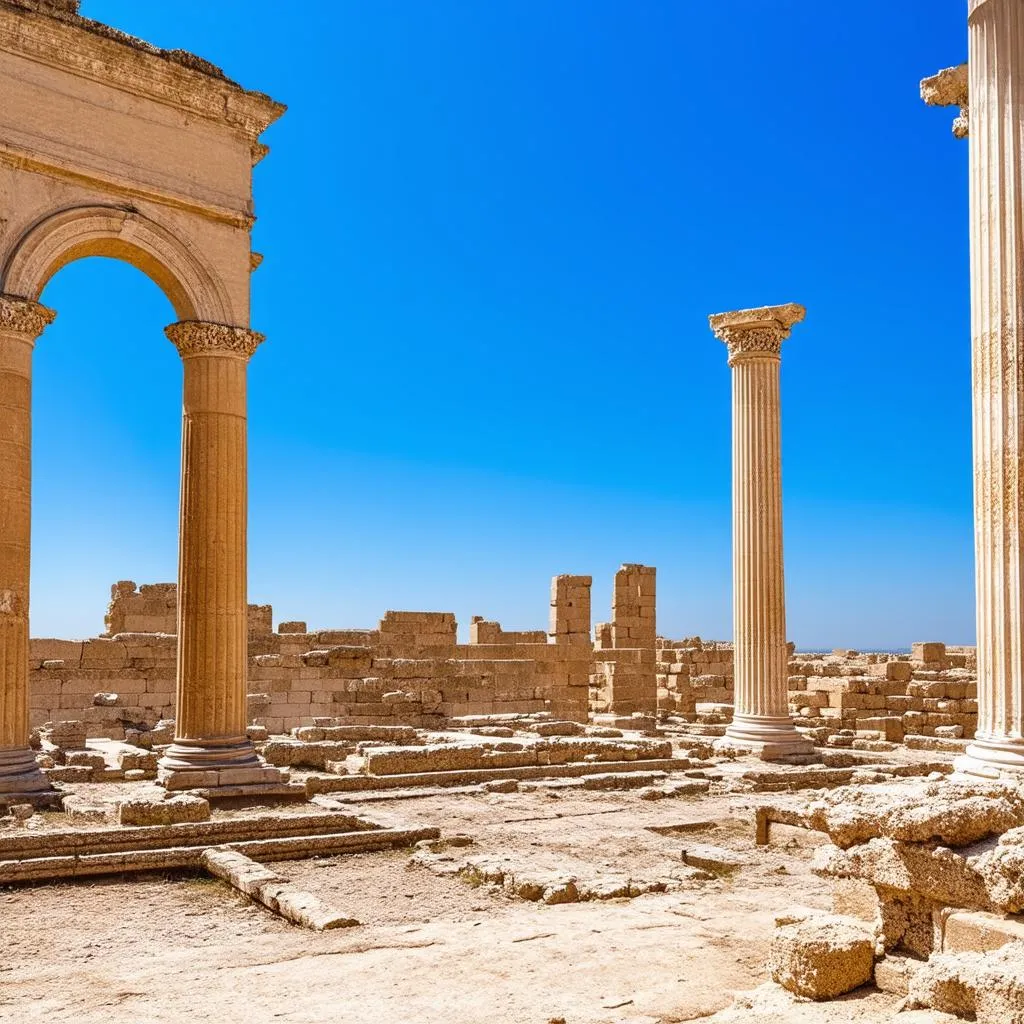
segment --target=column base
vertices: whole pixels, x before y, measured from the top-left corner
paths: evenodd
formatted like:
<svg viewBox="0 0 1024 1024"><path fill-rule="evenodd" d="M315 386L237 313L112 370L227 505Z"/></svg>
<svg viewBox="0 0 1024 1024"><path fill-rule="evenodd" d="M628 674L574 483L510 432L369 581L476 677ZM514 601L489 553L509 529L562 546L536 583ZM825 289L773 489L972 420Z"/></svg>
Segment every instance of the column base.
<svg viewBox="0 0 1024 1024"><path fill-rule="evenodd" d="M175 739L158 763L157 783L169 790L202 789L247 786L278 786L287 781L287 776L278 769L267 765L257 754L251 741L245 736L225 739Z"/></svg>
<svg viewBox="0 0 1024 1024"><path fill-rule="evenodd" d="M953 760L956 773L966 776L990 781L1008 777L1017 780L1024 778L1024 740L993 740L977 738L966 748L964 755Z"/></svg>
<svg viewBox="0 0 1024 1024"><path fill-rule="evenodd" d="M798 759L797 763L807 763L818 758L813 742L798 732L791 719L761 716L735 715L733 721L726 729L725 735L714 742L714 749L750 753L766 761Z"/></svg>
<svg viewBox="0 0 1024 1024"><path fill-rule="evenodd" d="M35 753L28 747L23 748L0 750L0 805L33 802L28 798L33 796L44 797L51 795L59 797L49 780L42 771L35 759Z"/></svg>

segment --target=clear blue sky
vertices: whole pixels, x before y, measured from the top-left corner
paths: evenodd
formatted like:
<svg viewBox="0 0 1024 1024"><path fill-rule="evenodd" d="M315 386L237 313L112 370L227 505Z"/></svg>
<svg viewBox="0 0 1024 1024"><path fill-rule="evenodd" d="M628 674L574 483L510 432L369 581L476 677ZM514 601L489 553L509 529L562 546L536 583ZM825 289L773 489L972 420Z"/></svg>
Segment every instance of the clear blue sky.
<svg viewBox="0 0 1024 1024"><path fill-rule="evenodd" d="M966 58L964 0L871 0L842 6L802 0L322 0L284 5L268 0L83 0L83 13L165 47L190 49L290 107L264 137L273 152L255 171L255 248L267 257L254 277L253 325L269 336L250 367L250 600L274 603L276 619L307 618L313 627L373 624L387 608L454 610L464 627L474 612L523 629L546 625L549 577L564 572L594 575L594 621L607 618L613 570L625 560L658 566L660 632L724 638L731 634L729 368L705 320L709 312L797 300L809 313L783 350L784 481L789 635L802 646L902 646L920 638L973 643L966 146L950 137L951 113L922 106L918 79ZM94 258L62 269L42 297L61 314L36 348L33 635L97 634L112 580L163 581L175 578L181 371L161 328L174 317L159 289L133 268Z"/></svg>

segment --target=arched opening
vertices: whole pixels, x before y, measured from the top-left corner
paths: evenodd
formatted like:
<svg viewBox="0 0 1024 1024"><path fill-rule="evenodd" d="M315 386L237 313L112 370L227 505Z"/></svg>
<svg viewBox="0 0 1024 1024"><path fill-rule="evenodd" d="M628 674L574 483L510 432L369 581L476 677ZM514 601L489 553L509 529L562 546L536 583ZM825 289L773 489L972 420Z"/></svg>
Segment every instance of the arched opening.
<svg viewBox="0 0 1024 1024"><path fill-rule="evenodd" d="M237 322L240 311L234 310L224 285L186 241L160 224L130 208L103 206L81 206L63 210L39 220L21 236L0 276L0 292L36 301L48 282L61 268L74 261L91 256L108 257L121 260L138 268L158 285L173 305L176 320L200 320L228 324Z"/></svg>
<svg viewBox="0 0 1024 1024"><path fill-rule="evenodd" d="M63 261L63 268L50 279L39 298L59 315L37 341L33 361L33 458L31 630L33 636L88 637L103 632L103 614L111 582L128 577L139 582L168 582L176 580L182 371L180 358L162 330L178 316L167 296L145 275L122 260L92 257Z"/></svg>

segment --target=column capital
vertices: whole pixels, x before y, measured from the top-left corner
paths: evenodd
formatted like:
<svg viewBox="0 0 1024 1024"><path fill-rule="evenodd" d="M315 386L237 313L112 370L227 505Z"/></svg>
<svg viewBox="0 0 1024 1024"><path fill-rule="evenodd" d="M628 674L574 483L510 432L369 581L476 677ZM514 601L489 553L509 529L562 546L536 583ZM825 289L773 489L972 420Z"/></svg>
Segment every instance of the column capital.
<svg viewBox="0 0 1024 1024"><path fill-rule="evenodd" d="M18 297L0 294L0 331L26 335L33 342L55 318L56 312L34 301Z"/></svg>
<svg viewBox="0 0 1024 1024"><path fill-rule="evenodd" d="M712 332L728 346L728 361L731 367L741 356L754 355L768 355L779 356L782 342L789 337L793 325L803 320L806 314L804 307L794 303L743 310L710 315L709 320Z"/></svg>
<svg viewBox="0 0 1024 1024"><path fill-rule="evenodd" d="M264 335L246 328L202 321L180 321L165 327L165 334L175 346L183 359L198 355L234 355L248 360L263 341Z"/></svg>
<svg viewBox="0 0 1024 1024"><path fill-rule="evenodd" d="M969 136L969 65L965 63L954 67L947 68L928 78L922 80L920 84L921 97L925 104L938 107L953 106L959 107L960 113L953 123L953 135L960 140Z"/></svg>

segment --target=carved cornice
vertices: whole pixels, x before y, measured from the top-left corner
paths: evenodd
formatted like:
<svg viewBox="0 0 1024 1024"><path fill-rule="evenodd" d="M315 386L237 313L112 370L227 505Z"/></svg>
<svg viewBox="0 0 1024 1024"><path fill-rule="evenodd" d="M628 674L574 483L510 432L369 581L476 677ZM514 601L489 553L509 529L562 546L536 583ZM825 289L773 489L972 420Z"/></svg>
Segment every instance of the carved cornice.
<svg viewBox="0 0 1024 1024"><path fill-rule="evenodd" d="M248 360L264 339L264 335L246 328L199 321L180 321L165 328L165 333L178 350L183 359L198 355L236 355Z"/></svg>
<svg viewBox="0 0 1024 1024"><path fill-rule="evenodd" d="M254 141L262 131L283 114L286 108L262 93L246 91L210 63L184 51L160 49L103 24L71 13L39 13L14 0L0 0L0 49L139 95L239 129Z"/></svg>
<svg viewBox="0 0 1024 1024"><path fill-rule="evenodd" d="M0 331L24 334L34 340L56 318L56 312L34 301L7 295L0 295Z"/></svg>
<svg viewBox="0 0 1024 1024"><path fill-rule="evenodd" d="M710 326L716 337L726 343L728 350L728 362L731 367L739 357L750 355L770 355L779 356L782 342L790 336L792 325L803 320L806 314L804 307L793 303L784 305L737 311L713 315L709 317Z"/></svg>

